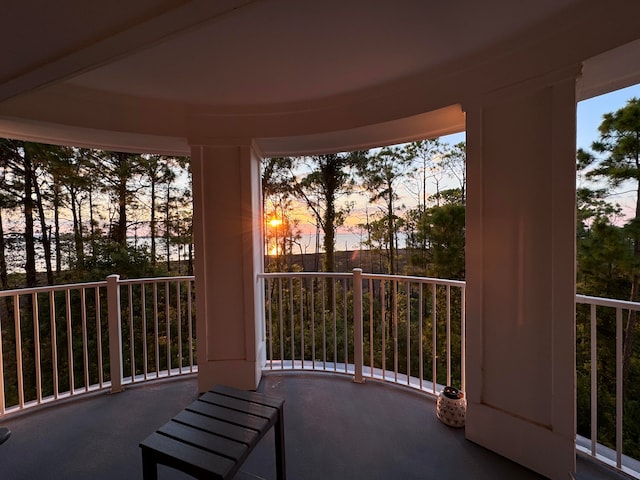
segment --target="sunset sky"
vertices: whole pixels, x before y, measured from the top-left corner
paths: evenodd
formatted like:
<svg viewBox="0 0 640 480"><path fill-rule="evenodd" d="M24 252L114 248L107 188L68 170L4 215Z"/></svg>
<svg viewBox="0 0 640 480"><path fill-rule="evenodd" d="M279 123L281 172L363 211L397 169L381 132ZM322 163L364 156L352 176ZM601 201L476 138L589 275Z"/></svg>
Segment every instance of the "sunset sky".
<svg viewBox="0 0 640 480"><path fill-rule="evenodd" d="M576 143L578 148L589 149L592 142L599 137L598 129L604 114L615 111L623 107L629 99L635 97L640 98L640 84L577 103L577 136ZM348 198L356 202L356 206L347 220L344 227L339 229L336 245L337 249L356 249L360 240L357 225L364 222L366 218L367 200L365 193ZM311 223L305 207L298 207L293 216L299 220L303 236L302 243L303 250L313 251L315 243L315 226ZM634 210L635 196L623 191L618 195L612 196L611 200L620 203L624 210L630 211ZM440 141L453 145L465 140L465 133L456 134L440 137ZM406 188L404 193L402 201L407 207L415 207L416 201ZM378 207L369 205L369 214L376 212ZM434 193L435 188L432 184L430 193ZM347 199L341 199L342 206ZM450 183L450 187L456 186Z"/></svg>

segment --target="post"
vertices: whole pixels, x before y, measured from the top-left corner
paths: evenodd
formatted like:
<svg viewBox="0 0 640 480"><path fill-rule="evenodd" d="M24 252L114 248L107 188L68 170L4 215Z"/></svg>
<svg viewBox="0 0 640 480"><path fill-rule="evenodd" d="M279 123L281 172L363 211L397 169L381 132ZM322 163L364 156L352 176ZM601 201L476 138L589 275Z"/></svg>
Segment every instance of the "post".
<svg viewBox="0 0 640 480"><path fill-rule="evenodd" d="M122 384L122 371L123 367L122 350L121 321L120 300L119 279L119 275L114 274L107 277L108 322L109 330L109 351L110 365L111 387L111 393L115 393L123 391Z"/></svg>
<svg viewBox="0 0 640 480"><path fill-rule="evenodd" d="M353 306L354 328L354 383L364 383L363 374L363 317L362 294L362 269L356 267L353 271Z"/></svg>

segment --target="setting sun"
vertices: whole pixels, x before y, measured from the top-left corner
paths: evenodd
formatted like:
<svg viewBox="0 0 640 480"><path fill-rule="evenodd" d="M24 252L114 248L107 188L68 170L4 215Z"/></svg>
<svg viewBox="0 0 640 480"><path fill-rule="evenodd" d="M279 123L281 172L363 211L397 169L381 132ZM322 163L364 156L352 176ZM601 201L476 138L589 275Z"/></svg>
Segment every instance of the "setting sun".
<svg viewBox="0 0 640 480"><path fill-rule="evenodd" d="M282 220L274 217L268 222L270 226L275 228L276 227L282 224Z"/></svg>

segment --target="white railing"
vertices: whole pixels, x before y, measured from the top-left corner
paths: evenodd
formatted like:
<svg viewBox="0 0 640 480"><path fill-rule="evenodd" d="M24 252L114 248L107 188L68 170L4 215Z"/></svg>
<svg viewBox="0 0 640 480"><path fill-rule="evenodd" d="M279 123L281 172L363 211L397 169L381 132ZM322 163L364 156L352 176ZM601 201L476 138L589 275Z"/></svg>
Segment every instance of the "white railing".
<svg viewBox="0 0 640 480"><path fill-rule="evenodd" d="M268 273L259 275L265 292L265 323L267 358L267 369L292 369L330 371L352 375L357 383L368 377L405 385L436 395L446 385L454 385L464 390L465 344L465 286L465 282L419 277L363 274L359 268L350 273Z"/></svg>
<svg viewBox="0 0 640 480"><path fill-rule="evenodd" d="M623 376L624 354L623 343L625 332L624 324L629 315L635 315L640 309L640 303L602 298L576 295L577 377L585 379L589 376L589 381L578 382L578 386L589 385L588 391L578 391L578 435L576 447L579 452L591 456L640 480L640 462L624 453L628 444L638 446L637 439L630 438L629 434L631 425L625 414L625 382ZM626 381L640 381L638 378L630 379Z"/></svg>
<svg viewBox="0 0 640 480"><path fill-rule="evenodd" d="M465 390L465 308L465 282L426 278L364 274L357 268L351 273L271 273L259 275L265 294L265 337L267 353L266 370L312 370L336 372L351 375L357 383L368 377L409 386L436 395L444 385L455 385ZM625 446L634 442L625 426L623 378L623 321L629 313L640 311L640 303L576 295L577 375L589 375L588 391L578 391L578 423L577 451L590 456L640 480L640 462L625 453ZM612 427L616 438L606 438ZM612 367L606 363L612 356L615 360ZM612 385L613 391L606 391L607 385ZM604 425L613 419L614 426Z"/></svg>
<svg viewBox="0 0 640 480"><path fill-rule="evenodd" d="M0 291L0 417L36 405L102 389L121 390L123 385L195 372L194 277L172 277L124 280L115 275L101 282ZM257 275L265 294L266 369L330 371L352 375L357 383L370 378L401 384L435 395L447 384L465 389L465 282L429 278L365 274L357 269L350 273L268 273ZM630 420L626 408L633 408L635 398L625 404L623 370L624 323L628 315L640 311L640 303L576 295L576 346L578 386L578 427L577 450L640 480L640 463L626 452L635 441L625 426Z"/></svg>
<svg viewBox="0 0 640 480"><path fill-rule="evenodd" d="M108 388L113 392L120 391L124 385L165 377L195 372L195 331L193 277L170 277L128 280L120 280L118 275L111 275L106 281L78 284L0 291L0 416L33 406L80 394Z"/></svg>

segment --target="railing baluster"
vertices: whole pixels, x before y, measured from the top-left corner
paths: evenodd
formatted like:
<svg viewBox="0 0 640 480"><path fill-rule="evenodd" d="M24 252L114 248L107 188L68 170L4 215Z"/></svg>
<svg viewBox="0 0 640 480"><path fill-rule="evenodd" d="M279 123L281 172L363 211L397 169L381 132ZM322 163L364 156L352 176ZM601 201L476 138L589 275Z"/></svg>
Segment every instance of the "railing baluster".
<svg viewBox="0 0 640 480"><path fill-rule="evenodd" d="M130 363L130 368L131 382L135 384L135 347L134 326L133 291L133 285L130 283L128 286L128 299L129 319L128 323L129 327Z"/></svg>
<svg viewBox="0 0 640 480"><path fill-rule="evenodd" d="M411 336L410 332L411 326L411 284L407 279L406 284L406 346L406 357L407 367L406 371L407 377L407 385L410 385L411 373Z"/></svg>
<svg viewBox="0 0 640 480"><path fill-rule="evenodd" d="M462 286L460 291L461 295L461 387L463 392L466 392L466 287Z"/></svg>
<svg viewBox="0 0 640 480"><path fill-rule="evenodd" d="M102 337L101 307L100 294L100 287L96 286L94 289L94 297L96 316L97 359L98 370L99 386L101 388L103 388L104 381L103 360Z"/></svg>
<svg viewBox="0 0 640 480"><path fill-rule="evenodd" d="M309 310L310 314L311 338L311 351L312 369L315 370L316 368L316 343L315 320L316 322L315 313L315 282L312 276L309 283L310 284L309 289L310 305Z"/></svg>
<svg viewBox="0 0 640 480"><path fill-rule="evenodd" d="M147 313L146 300L146 286L143 282L140 286L141 292L141 299L140 297L141 305L142 334L143 364L143 377L145 381L148 379L148 352L147 329L147 318L146 311ZM191 344L190 349L191 351Z"/></svg>
<svg viewBox="0 0 640 480"><path fill-rule="evenodd" d="M590 307L590 350L591 396L591 453L595 458L597 450L597 413L598 409L597 380L597 326L596 305L592 304Z"/></svg>
<svg viewBox="0 0 640 480"><path fill-rule="evenodd" d="M188 303L187 308L188 312L188 326L189 348L189 369L190 373L193 372L194 363L193 358L193 331L192 300L192 283L190 279L187 283L188 287Z"/></svg>
<svg viewBox="0 0 640 480"><path fill-rule="evenodd" d="M623 335L624 333L623 328L622 309L617 307L616 312L616 465L618 469L622 468L623 431Z"/></svg>
<svg viewBox="0 0 640 480"><path fill-rule="evenodd" d="M393 348L394 380L397 384L398 380L398 314L398 281L394 279L392 282L393 284L393 293L392 304L393 308L392 312L393 330Z"/></svg>
<svg viewBox="0 0 640 480"><path fill-rule="evenodd" d="M24 380L23 375L22 352L21 322L20 309L20 298L17 293L14 297L14 320L16 344L16 366L18 386L18 400L20 408L24 408Z"/></svg>
<svg viewBox="0 0 640 480"><path fill-rule="evenodd" d="M80 301L81 321L83 344L83 354L84 386L85 392L89 392L89 366L88 343L87 321L86 304L86 293L85 288L80 288Z"/></svg>
<svg viewBox="0 0 640 480"><path fill-rule="evenodd" d="M337 314L336 291L336 280L332 279L331 283L332 287L332 307L333 329L333 370L337 371L338 352L337 341Z"/></svg>
<svg viewBox="0 0 640 480"><path fill-rule="evenodd" d="M176 282L176 301L177 303L176 308L177 312L176 316L178 340L178 368L179 374L182 374L183 363L182 344L182 327L181 304L181 293L180 282Z"/></svg>
<svg viewBox="0 0 640 480"><path fill-rule="evenodd" d="M268 345L269 353L269 364L270 370L273 370L273 336L273 323L272 319L273 301L272 289L273 283L272 279L267 279L264 283L266 289L267 297L267 301L266 305L268 309L267 311L268 321L268 337L269 341Z"/></svg>
<svg viewBox="0 0 640 480"><path fill-rule="evenodd" d="M39 319L38 296L35 291L32 295L32 306L34 346L34 356L36 380L36 396L38 404L42 403L42 382L41 359L40 331L39 324Z"/></svg>
<svg viewBox="0 0 640 480"><path fill-rule="evenodd" d="M301 364L301 368L304 369L305 367L305 353L304 330L304 297L303 288L304 280L301 276L299 279L300 290L299 311L300 326L300 330Z"/></svg>
<svg viewBox="0 0 640 480"><path fill-rule="evenodd" d="M278 280L278 303L279 319L280 349L281 365L281 369L284 369L284 355L285 357L284 348L284 329L283 320L284 316L283 311L283 291L282 280L280 277Z"/></svg>
<svg viewBox="0 0 640 480"><path fill-rule="evenodd" d="M363 383L363 318L362 295L362 270L357 268L353 270L353 304L354 338L354 381L357 383Z"/></svg>
<svg viewBox="0 0 640 480"><path fill-rule="evenodd" d="M374 298L373 279L370 278L368 281L369 305L369 340L370 362L370 376L373 377L375 364L374 359Z"/></svg>
<svg viewBox="0 0 640 480"><path fill-rule="evenodd" d="M153 282L153 305L154 327L154 343L155 365L156 378L158 378L160 370L159 337L159 323L158 300L158 292L157 283Z"/></svg>
<svg viewBox="0 0 640 480"><path fill-rule="evenodd" d="M343 301L343 331L344 353L344 372L348 373L349 356L348 339L348 323L347 286L347 279L342 279Z"/></svg>
<svg viewBox="0 0 640 480"><path fill-rule="evenodd" d="M73 358L73 345L72 314L71 307L70 290L66 289L65 294L66 322L67 322L67 347L68 359L69 391L72 396L75 392L74 363Z"/></svg>
<svg viewBox="0 0 640 480"><path fill-rule="evenodd" d="M322 339L323 355L323 369L326 370L327 356L326 321L326 282L324 279L321 281L322 309Z"/></svg>
<svg viewBox="0 0 640 480"><path fill-rule="evenodd" d="M165 314L166 336L166 355L167 375L171 376L171 369L172 365L171 358L171 332L170 309L170 290L169 283L167 280L165 283Z"/></svg>
<svg viewBox="0 0 640 480"><path fill-rule="evenodd" d="M385 289L386 281L381 279L380 284L380 293L381 315L381 360L382 376L386 381L386 298Z"/></svg>
<svg viewBox="0 0 640 480"><path fill-rule="evenodd" d="M289 277L289 290L288 288L289 299L290 328L291 368L295 368L295 325L294 302L294 298L293 277Z"/></svg>
<svg viewBox="0 0 640 480"><path fill-rule="evenodd" d="M432 393L436 394L437 376L437 309L437 288L436 284L432 284L432 386Z"/></svg>
<svg viewBox="0 0 640 480"><path fill-rule="evenodd" d="M424 358L423 335L423 324L424 320L423 315L423 283L419 283L418 298L419 305L418 308L418 317L419 355L419 388L423 390L424 368Z"/></svg>
<svg viewBox="0 0 640 480"><path fill-rule="evenodd" d="M121 311L119 275L110 275L107 279L108 311L109 331L109 354L110 362L111 392L114 393L122 391L122 377L123 373L122 364L122 345L121 322Z"/></svg>
<svg viewBox="0 0 640 480"><path fill-rule="evenodd" d="M450 287L448 284L446 287L446 374L447 376L446 385L451 385L451 319L451 296Z"/></svg>

